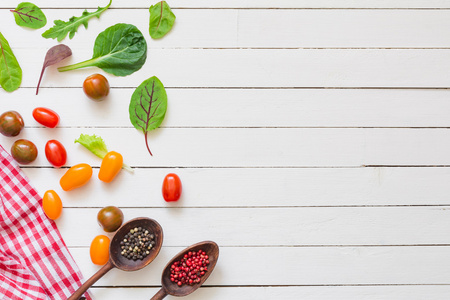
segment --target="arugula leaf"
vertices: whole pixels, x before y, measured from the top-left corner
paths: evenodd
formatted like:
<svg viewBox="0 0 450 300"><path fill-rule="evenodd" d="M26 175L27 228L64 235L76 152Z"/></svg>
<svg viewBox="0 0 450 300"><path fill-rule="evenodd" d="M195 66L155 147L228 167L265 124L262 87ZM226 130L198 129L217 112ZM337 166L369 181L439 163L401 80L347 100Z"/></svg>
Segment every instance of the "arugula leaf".
<svg viewBox="0 0 450 300"><path fill-rule="evenodd" d="M176 17L169 6L165 1L161 1L156 4L151 6L149 10L150 12L150 18L149 29L150 35L153 39L157 39L161 38L169 32L173 26L175 21Z"/></svg>
<svg viewBox="0 0 450 300"><path fill-rule="evenodd" d="M0 32L0 84L5 91L11 92L19 88L22 80L22 70L19 64L10 47L8 42Z"/></svg>
<svg viewBox="0 0 450 300"><path fill-rule="evenodd" d="M102 159L103 159L108 152L109 152L107 148L106 144L103 139L99 136L93 135L81 134L79 138L75 140L75 143L79 143L82 145L98 157ZM123 163L122 168L128 170L126 171L134 172L132 168L125 164L124 165Z"/></svg>
<svg viewBox="0 0 450 300"><path fill-rule="evenodd" d="M34 29L38 29L44 27L47 23L46 17L40 8L34 4L29 2L21 2L15 10L10 10L14 15L16 24L20 26L26 27Z"/></svg>
<svg viewBox="0 0 450 300"><path fill-rule="evenodd" d="M147 53L147 45L145 39L140 31L134 25L119 23L108 28L99 34L95 41L93 58L83 62L58 68L60 72L68 71L91 66L96 66L111 74L118 76L126 76L131 74L140 69L146 61Z"/></svg>
<svg viewBox="0 0 450 300"><path fill-rule="evenodd" d="M54 26L43 33L42 35L44 38L48 38L57 39L60 43L69 33L69 38L72 39L77 31L79 26L83 25L87 30L88 26L88 21L93 17L101 18L99 16L111 6L112 0L110 0L109 4L104 8L98 7L98 10L90 13L86 10L82 13L82 16L78 17L71 17L67 22L60 20L54 20Z"/></svg>
<svg viewBox="0 0 450 300"><path fill-rule="evenodd" d="M167 108L167 95L164 87L161 81L156 77L154 76L141 83L134 92L131 99L129 107L130 120L134 127L139 130L142 130L145 135L145 141L148 152L152 155L148 145L147 132L153 130L159 127L164 119Z"/></svg>

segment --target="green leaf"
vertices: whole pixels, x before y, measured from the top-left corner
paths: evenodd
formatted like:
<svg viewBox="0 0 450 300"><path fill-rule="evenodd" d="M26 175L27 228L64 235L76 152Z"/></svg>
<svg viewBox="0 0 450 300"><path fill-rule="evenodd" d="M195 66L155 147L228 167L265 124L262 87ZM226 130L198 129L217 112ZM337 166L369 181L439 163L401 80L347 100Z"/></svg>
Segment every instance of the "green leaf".
<svg viewBox="0 0 450 300"><path fill-rule="evenodd" d="M108 153L108 150L106 145L104 141L101 137L94 135L91 136L86 134L81 134L79 138L75 140L75 143L79 143L101 159Z"/></svg>
<svg viewBox="0 0 450 300"><path fill-rule="evenodd" d="M96 66L111 74L118 76L126 76L131 74L140 69L146 61L147 51L147 45L145 39L142 34L134 25L120 23L108 28L99 34L95 41L93 58L83 62L58 68L60 72L72 70L87 67Z"/></svg>
<svg viewBox="0 0 450 300"><path fill-rule="evenodd" d="M86 10L82 13L82 16L78 17L71 17L67 22L60 20L54 20L54 26L49 29L42 34L43 38L48 38L57 39L60 43L69 33L69 38L72 39L77 31L79 26L83 25L87 30L88 26L88 21L93 17L101 18L99 16L111 6L112 0L110 0L109 4L105 7L98 7L98 10L90 13Z"/></svg>
<svg viewBox="0 0 450 300"><path fill-rule="evenodd" d="M22 70L19 64L10 47L8 42L0 32L0 84L5 91L11 92L19 88L22 80Z"/></svg>
<svg viewBox="0 0 450 300"><path fill-rule="evenodd" d="M149 29L150 35L153 39L157 39L161 38L169 32L173 26L175 21L176 17L169 6L165 1L161 1L156 4L151 6L149 10L150 12L150 16Z"/></svg>
<svg viewBox="0 0 450 300"><path fill-rule="evenodd" d="M167 108L167 95L164 87L160 80L154 76L141 83L134 92L131 98L129 109L130 120L134 127L139 130L142 130L145 135L145 142L149 153L152 155L148 145L147 136L148 131L154 130L159 127L164 119Z"/></svg>
<svg viewBox="0 0 450 300"><path fill-rule="evenodd" d="M17 25L34 29L38 29L43 27L47 24L47 20L44 14L41 9L34 4L29 2L21 2L15 10L9 10L14 13L15 21Z"/></svg>
<svg viewBox="0 0 450 300"><path fill-rule="evenodd" d="M81 134L79 138L75 140L75 143L79 143L89 150L90 151L95 155L100 158L103 159L108 152L108 150L106 144L103 139L99 136L93 135ZM133 172L132 168L125 164L121 166L128 171Z"/></svg>

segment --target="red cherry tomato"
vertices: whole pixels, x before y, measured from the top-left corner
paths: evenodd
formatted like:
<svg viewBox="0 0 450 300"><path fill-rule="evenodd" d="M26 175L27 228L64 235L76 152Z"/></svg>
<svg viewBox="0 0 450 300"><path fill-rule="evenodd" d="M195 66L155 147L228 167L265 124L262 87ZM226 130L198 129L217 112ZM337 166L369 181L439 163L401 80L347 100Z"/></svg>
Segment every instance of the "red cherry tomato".
<svg viewBox="0 0 450 300"><path fill-rule="evenodd" d="M42 107L38 107L34 109L32 114L34 119L39 123L47 127L52 128L56 127L59 122L59 115L55 112L54 111L47 108Z"/></svg>
<svg viewBox="0 0 450 300"><path fill-rule="evenodd" d="M165 201L170 202L179 200L182 190L182 186L180 178L175 174L173 173L168 173L164 179L162 189L162 193L165 200Z"/></svg>
<svg viewBox="0 0 450 300"><path fill-rule="evenodd" d="M54 166L58 168L62 166L66 163L67 158L67 154L66 151L64 147L59 141L55 140L50 140L46 143L45 150L45 154L47 158L48 161Z"/></svg>

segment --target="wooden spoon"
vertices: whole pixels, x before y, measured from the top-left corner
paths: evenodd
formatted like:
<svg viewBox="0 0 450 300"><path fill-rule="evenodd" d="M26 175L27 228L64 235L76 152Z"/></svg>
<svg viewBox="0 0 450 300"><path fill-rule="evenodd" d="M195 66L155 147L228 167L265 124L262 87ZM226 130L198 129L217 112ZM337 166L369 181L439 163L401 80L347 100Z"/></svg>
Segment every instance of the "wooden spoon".
<svg viewBox="0 0 450 300"><path fill-rule="evenodd" d="M215 242L211 241L204 241L195 244L185 249L176 255L166 266L162 274L162 287L150 300L161 300L169 294L176 297L185 296L190 294L199 288L206 280L212 272L217 262L219 255L219 247ZM200 282L196 284L192 285L185 285L179 286L170 280L171 265L175 262L180 260L187 252L192 251L197 251L199 250L205 251L209 258L209 262L208 269L202 277Z"/></svg>
<svg viewBox="0 0 450 300"><path fill-rule="evenodd" d="M79 288L68 300L78 300L83 295L86 290L110 270L115 267L124 271L135 271L143 268L152 262L158 254L161 248L163 240L163 232L161 227L155 220L148 218L141 217L133 219L121 226L112 239L110 246L110 257L108 262ZM142 260L131 260L121 255L121 248L120 243L128 232L135 227L141 227L149 231L154 237L155 244L149 254Z"/></svg>

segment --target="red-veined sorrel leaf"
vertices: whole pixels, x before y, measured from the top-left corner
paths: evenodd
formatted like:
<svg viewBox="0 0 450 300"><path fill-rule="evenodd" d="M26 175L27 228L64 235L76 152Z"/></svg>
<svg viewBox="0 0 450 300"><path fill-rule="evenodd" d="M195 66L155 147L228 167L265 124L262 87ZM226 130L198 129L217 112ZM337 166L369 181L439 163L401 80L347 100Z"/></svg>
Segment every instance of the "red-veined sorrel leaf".
<svg viewBox="0 0 450 300"><path fill-rule="evenodd" d="M39 7L32 3L28 2L21 2L15 10L9 10L14 14L15 20L17 25L34 29L38 29L43 27L46 25L47 21L46 17Z"/></svg>
<svg viewBox="0 0 450 300"><path fill-rule="evenodd" d="M167 108L167 95L164 87L160 80L154 76L141 83L134 92L131 99L129 109L130 120L134 127L139 130L142 130L145 136L145 142L149 153L152 154L148 145L147 132L153 130L159 127L164 119Z"/></svg>
<svg viewBox="0 0 450 300"><path fill-rule="evenodd" d="M22 80L22 71L20 66L10 47L8 42L0 32L0 84L5 91L11 92L19 88Z"/></svg>

